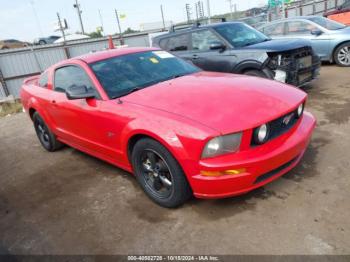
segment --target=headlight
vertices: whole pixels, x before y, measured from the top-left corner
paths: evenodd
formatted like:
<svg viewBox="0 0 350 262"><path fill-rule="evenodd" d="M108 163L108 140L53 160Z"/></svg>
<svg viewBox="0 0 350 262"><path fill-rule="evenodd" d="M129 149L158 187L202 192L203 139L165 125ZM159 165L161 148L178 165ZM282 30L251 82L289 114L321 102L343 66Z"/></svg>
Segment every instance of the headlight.
<svg viewBox="0 0 350 262"><path fill-rule="evenodd" d="M302 115L304 111L304 103L302 104L300 104L297 110L297 118L300 118Z"/></svg>
<svg viewBox="0 0 350 262"><path fill-rule="evenodd" d="M270 131L270 128L268 124L264 124L254 130L253 138L255 143L256 144L260 145L264 143L268 140Z"/></svg>
<svg viewBox="0 0 350 262"><path fill-rule="evenodd" d="M225 154L230 153L236 152L239 148L241 143L242 133L236 133L234 134L233 134L217 137L210 140L206 145L203 150L202 154L202 158L207 158Z"/></svg>

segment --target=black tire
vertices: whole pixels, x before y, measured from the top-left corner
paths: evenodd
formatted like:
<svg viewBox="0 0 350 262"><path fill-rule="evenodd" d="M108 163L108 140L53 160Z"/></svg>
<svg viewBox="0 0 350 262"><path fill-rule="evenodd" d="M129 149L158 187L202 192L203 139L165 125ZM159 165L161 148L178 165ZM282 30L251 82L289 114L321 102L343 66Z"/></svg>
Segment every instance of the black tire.
<svg viewBox="0 0 350 262"><path fill-rule="evenodd" d="M185 175L180 165L168 150L158 142L152 139L145 138L138 141L133 148L131 157L132 159L132 163L136 178L138 182L148 197L156 203L163 207L174 208L183 204L192 196L192 192Z"/></svg>
<svg viewBox="0 0 350 262"><path fill-rule="evenodd" d="M46 41L44 40L40 40L39 43L39 45L45 45L46 43Z"/></svg>
<svg viewBox="0 0 350 262"><path fill-rule="evenodd" d="M334 61L335 61L337 65L344 67L349 67L350 65L350 42L348 42L341 45L335 50L334 55Z"/></svg>
<svg viewBox="0 0 350 262"><path fill-rule="evenodd" d="M245 75L258 77L263 78L268 78L264 72L260 70L248 70L243 73Z"/></svg>
<svg viewBox="0 0 350 262"><path fill-rule="evenodd" d="M33 115L33 121L35 130L39 140L42 145L47 151L52 152L56 151L62 148L64 145L56 139L56 137L51 131L37 111Z"/></svg>

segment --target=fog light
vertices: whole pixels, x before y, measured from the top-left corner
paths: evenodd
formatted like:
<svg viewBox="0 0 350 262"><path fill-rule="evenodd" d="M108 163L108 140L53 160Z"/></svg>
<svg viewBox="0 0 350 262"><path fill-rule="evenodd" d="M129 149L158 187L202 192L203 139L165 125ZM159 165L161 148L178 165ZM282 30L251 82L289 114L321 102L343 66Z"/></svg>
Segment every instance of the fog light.
<svg viewBox="0 0 350 262"><path fill-rule="evenodd" d="M299 119L302 115L304 110L304 104L300 104L297 110L297 116Z"/></svg>
<svg viewBox="0 0 350 262"><path fill-rule="evenodd" d="M238 175L246 172L246 169L244 168L240 169L237 169L221 171L201 171L200 173L202 176L215 177L227 175Z"/></svg>
<svg viewBox="0 0 350 262"><path fill-rule="evenodd" d="M255 143L259 145L264 143L268 140L270 131L269 125L265 124L263 124L263 125L259 127L254 130L253 138Z"/></svg>

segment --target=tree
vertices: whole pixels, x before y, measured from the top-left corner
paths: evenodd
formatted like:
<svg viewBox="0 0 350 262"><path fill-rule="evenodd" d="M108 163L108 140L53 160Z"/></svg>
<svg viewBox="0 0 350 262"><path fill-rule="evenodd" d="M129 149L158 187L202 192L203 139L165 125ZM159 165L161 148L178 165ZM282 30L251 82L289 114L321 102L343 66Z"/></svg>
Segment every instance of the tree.
<svg viewBox="0 0 350 262"><path fill-rule="evenodd" d="M141 31L131 29L129 26L123 33L124 34L128 34L140 32Z"/></svg>
<svg viewBox="0 0 350 262"><path fill-rule="evenodd" d="M93 32L86 34L92 38L98 38L103 37L103 36L101 32L102 31L97 31Z"/></svg>

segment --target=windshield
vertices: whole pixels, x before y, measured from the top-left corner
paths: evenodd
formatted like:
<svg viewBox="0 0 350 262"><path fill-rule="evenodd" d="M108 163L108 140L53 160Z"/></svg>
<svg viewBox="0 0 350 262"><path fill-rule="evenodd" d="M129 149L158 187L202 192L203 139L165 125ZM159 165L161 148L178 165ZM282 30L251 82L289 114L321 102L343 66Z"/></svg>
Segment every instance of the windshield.
<svg viewBox="0 0 350 262"><path fill-rule="evenodd" d="M198 68L164 51L151 51L147 52L137 53L115 57L90 64L91 67L110 99L112 99L126 95L134 91L151 86L151 85L178 77L191 74L200 71Z"/></svg>
<svg viewBox="0 0 350 262"><path fill-rule="evenodd" d="M309 20L329 30L337 30L342 29L346 27L345 25L331 20L323 17L310 17Z"/></svg>
<svg viewBox="0 0 350 262"><path fill-rule="evenodd" d="M232 45L235 47L242 47L251 45L263 42L269 40L269 38L260 32L249 26L243 23L227 23L229 24L222 25L215 27L215 30L223 37Z"/></svg>

